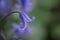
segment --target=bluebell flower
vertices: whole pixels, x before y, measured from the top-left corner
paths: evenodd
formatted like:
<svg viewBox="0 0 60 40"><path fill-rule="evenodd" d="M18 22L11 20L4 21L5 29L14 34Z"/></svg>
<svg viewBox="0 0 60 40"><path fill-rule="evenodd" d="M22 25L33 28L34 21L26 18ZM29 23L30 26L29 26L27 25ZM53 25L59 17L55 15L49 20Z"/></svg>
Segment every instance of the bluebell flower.
<svg viewBox="0 0 60 40"><path fill-rule="evenodd" d="M31 2L33 1L29 0L17 0L17 1L19 5L19 7L20 5L22 9L20 13L19 14L19 19L21 20L20 24L13 23L12 34L13 32L13 38L17 38L18 36L22 37L26 37L27 36L31 33L31 29L28 25L28 22L32 22L36 19L35 18L33 15L32 19L26 14L32 10L32 3Z"/></svg>
<svg viewBox="0 0 60 40"><path fill-rule="evenodd" d="M12 31L14 35L13 37L17 37L19 34L22 38L22 35L24 37L28 36L31 32L31 28L28 26L27 22L32 22L35 18L33 16L33 19L30 19L28 15L24 12L22 11L19 16L20 20L21 18L21 23L19 24L13 23L13 26Z"/></svg>
<svg viewBox="0 0 60 40"><path fill-rule="evenodd" d="M25 11L26 12L30 12L32 9L32 0L17 0L18 5L22 8L21 9Z"/></svg>
<svg viewBox="0 0 60 40"><path fill-rule="evenodd" d="M21 27L24 25L22 23L18 24L14 23L13 26L12 32L13 34L12 39L18 39L19 37L22 38L29 36L31 32L31 28L27 25L25 27Z"/></svg>
<svg viewBox="0 0 60 40"><path fill-rule="evenodd" d="M7 0L0 0L0 14L5 15L11 11L11 6L10 8L9 1Z"/></svg>
<svg viewBox="0 0 60 40"><path fill-rule="evenodd" d="M27 26L22 28L23 24L22 26L22 23L18 24L14 23L13 26L12 32L16 35L28 36L26 35L30 34L31 30L29 26L27 25L25 25Z"/></svg>
<svg viewBox="0 0 60 40"><path fill-rule="evenodd" d="M32 22L33 20L28 17L28 15L23 12L22 13L21 12L19 16L21 20L21 23L19 24L15 24L14 22L13 26L14 30L13 28L14 31L12 32L16 31L16 33L20 33L18 34L22 33L22 31L26 29L28 27L27 22ZM16 30L17 28L17 32ZM18 31L19 30L21 31Z"/></svg>
<svg viewBox="0 0 60 40"><path fill-rule="evenodd" d="M24 11L28 12L32 11L33 5L32 4L32 0L26 0Z"/></svg>
<svg viewBox="0 0 60 40"><path fill-rule="evenodd" d="M22 11L19 16L21 19L23 23L23 21L28 22L32 22L36 19L35 18L33 15L32 20L27 14L27 12L23 11Z"/></svg>

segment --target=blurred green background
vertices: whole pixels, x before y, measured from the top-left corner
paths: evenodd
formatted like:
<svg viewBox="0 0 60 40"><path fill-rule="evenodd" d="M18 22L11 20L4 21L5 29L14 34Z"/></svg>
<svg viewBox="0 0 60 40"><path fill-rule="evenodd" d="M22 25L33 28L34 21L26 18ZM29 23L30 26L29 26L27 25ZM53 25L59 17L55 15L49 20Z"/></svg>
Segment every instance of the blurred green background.
<svg viewBox="0 0 60 40"><path fill-rule="evenodd" d="M28 23L32 30L31 38L27 39L30 40L60 40L60 0L33 0L33 10L27 14L31 17L30 18L33 16L37 17L36 18L34 22L30 23ZM18 13L15 13L13 14L9 17L7 22L5 26L5 29L4 34L5 34L7 38L9 38L11 34L10 31L10 30L12 27L12 23L20 23L20 21ZM14 11L17 10L19 11L21 9L15 8L13 8Z"/></svg>

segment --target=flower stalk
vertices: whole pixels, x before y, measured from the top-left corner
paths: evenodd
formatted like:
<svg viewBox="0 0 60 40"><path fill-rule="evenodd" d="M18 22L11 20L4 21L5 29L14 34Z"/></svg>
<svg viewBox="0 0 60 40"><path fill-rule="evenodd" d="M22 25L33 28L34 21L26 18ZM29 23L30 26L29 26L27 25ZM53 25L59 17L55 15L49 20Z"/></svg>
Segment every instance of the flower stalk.
<svg viewBox="0 0 60 40"><path fill-rule="evenodd" d="M32 9L32 0L16 0L19 6L22 6L20 8L22 9L21 12L15 11L16 12L11 12L11 8L8 4L8 1L7 0L5 1L6 0L1 0L0 3L0 12L3 16L4 15L0 21L1 24L0 25L1 26L3 27L4 23L5 23L8 17L14 13L19 13L19 19L22 21L18 24L14 23L11 25L13 26L11 31L13 34L11 40L15 40L20 37L20 39L18 40L21 40L25 37L29 35L30 35L31 31L31 29L28 25L28 22L32 22L36 19L35 18L33 15L32 20L28 15L28 11L29 13ZM5 40L5 36L4 39ZM6 14L3 14L4 13ZM3 36L3 35L2 34L2 36Z"/></svg>

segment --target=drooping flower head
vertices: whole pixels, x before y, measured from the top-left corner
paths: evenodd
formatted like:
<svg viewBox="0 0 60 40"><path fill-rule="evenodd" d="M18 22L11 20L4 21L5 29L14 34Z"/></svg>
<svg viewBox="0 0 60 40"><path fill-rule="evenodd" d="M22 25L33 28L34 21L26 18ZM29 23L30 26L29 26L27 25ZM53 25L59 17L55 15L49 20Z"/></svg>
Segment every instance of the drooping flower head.
<svg viewBox="0 0 60 40"><path fill-rule="evenodd" d="M13 26L13 30L12 28L14 35L15 33L14 37L17 33L17 35L20 35L24 37L31 33L31 29L28 25L27 22L31 22L35 19L34 16L31 20L25 12L21 12L19 16L19 17L21 20L20 24L18 24L14 23Z"/></svg>
<svg viewBox="0 0 60 40"><path fill-rule="evenodd" d="M17 0L18 4L20 4L20 5L22 9L20 13L19 14L19 19L22 21L18 24L14 23L13 26L12 30L13 34L13 38L18 36L19 34L21 38L22 37L25 37L29 34L31 33L31 29L28 25L28 22L31 22L35 20L35 17L32 17L32 19L26 14L30 11L31 11L32 6L31 3L32 5L31 0Z"/></svg>

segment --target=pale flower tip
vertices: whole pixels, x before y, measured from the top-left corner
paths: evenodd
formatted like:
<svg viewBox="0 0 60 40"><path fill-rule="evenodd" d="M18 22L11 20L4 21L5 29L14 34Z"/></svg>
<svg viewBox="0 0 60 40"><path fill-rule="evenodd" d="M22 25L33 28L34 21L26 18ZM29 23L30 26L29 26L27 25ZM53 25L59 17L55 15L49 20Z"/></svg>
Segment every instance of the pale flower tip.
<svg viewBox="0 0 60 40"><path fill-rule="evenodd" d="M36 21L34 20L36 19L34 15L32 18L32 21Z"/></svg>

